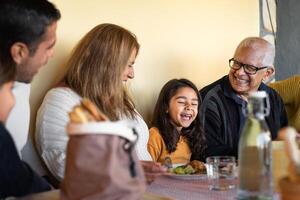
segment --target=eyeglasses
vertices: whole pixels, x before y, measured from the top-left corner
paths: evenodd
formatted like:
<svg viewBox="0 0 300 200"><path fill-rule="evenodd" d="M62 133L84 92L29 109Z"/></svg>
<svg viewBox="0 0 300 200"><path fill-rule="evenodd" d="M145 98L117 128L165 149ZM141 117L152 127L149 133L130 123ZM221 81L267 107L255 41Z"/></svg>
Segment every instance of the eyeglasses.
<svg viewBox="0 0 300 200"><path fill-rule="evenodd" d="M251 65L242 63L238 61L233 58L229 59L229 67L234 70L239 70L242 66L245 72L246 73L250 75L253 75L257 73L257 71L267 68L269 67L267 66L262 67L258 67Z"/></svg>

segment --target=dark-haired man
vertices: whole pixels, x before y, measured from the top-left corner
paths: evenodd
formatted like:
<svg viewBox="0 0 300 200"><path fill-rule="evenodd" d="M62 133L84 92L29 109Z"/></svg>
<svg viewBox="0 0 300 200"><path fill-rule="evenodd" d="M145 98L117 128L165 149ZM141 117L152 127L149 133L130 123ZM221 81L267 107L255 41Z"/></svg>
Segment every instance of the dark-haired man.
<svg viewBox="0 0 300 200"><path fill-rule="evenodd" d="M16 67L16 76L14 90L14 94L16 98L16 104L9 117L7 124L8 128L12 135L17 148L20 153L26 142L28 135L30 112L29 103L30 83L40 67L46 64L53 53L53 48L56 41L56 32L57 22L60 18L60 12L56 9L54 5L46 0L0 0L0 66ZM50 189L49 185L45 181L35 174L29 166L21 161L19 156L10 151L11 154L6 153L1 159L1 169L7 170L6 173L0 172L0 197L5 197L10 195L15 196L22 196L34 192L38 192ZM4 165L10 163L9 167ZM13 167L18 166L18 168Z"/></svg>

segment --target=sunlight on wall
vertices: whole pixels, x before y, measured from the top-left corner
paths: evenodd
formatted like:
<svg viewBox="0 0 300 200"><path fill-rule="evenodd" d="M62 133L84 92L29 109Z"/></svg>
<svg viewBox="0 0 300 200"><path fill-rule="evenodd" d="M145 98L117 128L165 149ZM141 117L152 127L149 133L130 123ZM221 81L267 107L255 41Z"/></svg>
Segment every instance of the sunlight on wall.
<svg viewBox="0 0 300 200"><path fill-rule="evenodd" d="M123 26L136 34L141 45L141 49L135 65L135 72L136 78L129 83L137 109L143 116L147 122L149 121L157 96L163 84L173 78L188 78L196 84L199 89L228 73L227 62L232 56L236 46L245 37L259 35L259 16L258 1L250 0L220 0L216 1L196 0L154 0L150 1L132 0L117 1L91 0L87 1L77 0L52 0L62 12L62 18L58 25L56 52L50 63L41 70L32 84L32 92L31 99L33 119L45 93L53 84L63 76L64 71L63 67L67 57L78 40L95 25L102 23L113 23Z"/></svg>

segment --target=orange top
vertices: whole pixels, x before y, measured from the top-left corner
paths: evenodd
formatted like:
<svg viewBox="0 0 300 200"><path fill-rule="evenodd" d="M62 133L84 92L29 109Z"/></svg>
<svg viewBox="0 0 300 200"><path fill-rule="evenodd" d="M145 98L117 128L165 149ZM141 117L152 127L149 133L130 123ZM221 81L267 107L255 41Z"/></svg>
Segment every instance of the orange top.
<svg viewBox="0 0 300 200"><path fill-rule="evenodd" d="M180 137L178 144L177 142L177 147L175 151L170 154L167 150L166 146L161 135L156 127L152 127L149 131L149 138L147 146L148 151L150 154L153 160L162 163L164 162L165 157L169 156L172 160L172 164L185 164L189 162L190 162L191 155L191 151L187 142L185 138L181 136Z"/></svg>

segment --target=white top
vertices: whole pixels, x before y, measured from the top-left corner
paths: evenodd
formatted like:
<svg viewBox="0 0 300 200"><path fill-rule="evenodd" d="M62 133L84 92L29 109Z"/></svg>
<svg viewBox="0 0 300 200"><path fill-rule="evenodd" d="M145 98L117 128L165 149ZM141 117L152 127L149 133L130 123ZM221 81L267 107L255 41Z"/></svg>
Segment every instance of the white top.
<svg viewBox="0 0 300 200"><path fill-rule="evenodd" d="M64 175L65 155L68 139L66 132L66 126L69 121L68 113L72 110L74 106L79 104L81 100L81 97L69 88L63 87L59 87L50 90L46 95L42 104L37 113L36 126L36 143L38 151L50 171L58 180L62 180ZM122 119L126 122L134 126L137 131L139 138L136 147L137 154L140 160L152 160L147 150L147 144L149 132L147 126L141 116L137 114L137 119L133 121L129 119Z"/></svg>
<svg viewBox="0 0 300 200"><path fill-rule="evenodd" d="M138 136L134 133L133 128L133 127L129 125L126 121L118 120L120 121L108 121L92 122L81 124L77 124L73 123L67 125L67 132L69 136L82 135L112 135L122 137L132 142L138 141L137 140Z"/></svg>
<svg viewBox="0 0 300 200"><path fill-rule="evenodd" d="M31 85L19 82L14 83L13 93L15 97L16 101L15 105L10 113L7 121L6 126L10 133L13 139L20 157L30 165L34 170L36 172L40 175L45 175L46 173L45 169L44 169L35 149L32 141L31 134L29 134L30 110L29 98L30 96L30 89Z"/></svg>
<svg viewBox="0 0 300 200"><path fill-rule="evenodd" d="M15 105L10 113L8 118L7 121L6 126L10 133L14 141L18 151L18 152L21 157L21 151L25 145L27 140L29 127L30 115L30 107L29 103L30 89L30 84L21 83L19 82L15 82L14 84L13 93L15 97L16 101Z"/></svg>

